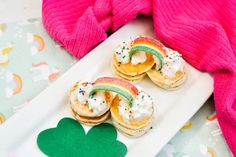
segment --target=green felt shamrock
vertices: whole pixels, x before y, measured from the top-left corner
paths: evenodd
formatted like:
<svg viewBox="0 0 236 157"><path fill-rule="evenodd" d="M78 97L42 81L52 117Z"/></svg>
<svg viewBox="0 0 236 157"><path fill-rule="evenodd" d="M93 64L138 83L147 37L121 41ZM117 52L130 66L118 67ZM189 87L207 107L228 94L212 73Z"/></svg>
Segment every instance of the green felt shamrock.
<svg viewBox="0 0 236 157"><path fill-rule="evenodd" d="M126 155L127 149L125 145L121 142L116 140L117 136L117 132L113 125L107 123L103 123L99 125L92 127L86 135L84 130L80 123L73 119L68 118L61 119L56 128L47 129L39 133L37 140L38 146L42 152L51 157L122 157Z"/></svg>

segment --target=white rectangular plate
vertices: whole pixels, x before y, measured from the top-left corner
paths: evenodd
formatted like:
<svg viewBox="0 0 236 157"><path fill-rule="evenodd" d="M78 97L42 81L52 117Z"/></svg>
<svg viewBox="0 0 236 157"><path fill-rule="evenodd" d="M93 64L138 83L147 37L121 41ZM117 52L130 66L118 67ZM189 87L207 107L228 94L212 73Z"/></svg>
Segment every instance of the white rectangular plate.
<svg viewBox="0 0 236 157"><path fill-rule="evenodd" d="M48 128L55 127L61 118L66 117L71 117L71 115L68 103L68 92L71 86L78 80L94 80L100 76L112 76L111 63L112 54L117 44L123 40L127 39L131 36L134 37L138 35L145 35L154 37L152 30L152 23L149 19L144 21L136 21L121 28L93 50L45 90L32 100L28 105L13 116L0 127L0 154L8 156L14 156L23 157L27 156L34 157L43 156L42 152L37 148L36 139L39 132ZM118 139L127 145L128 151L127 156L155 156L161 149L177 132L194 114L204 103L211 94L213 90L213 79L209 74L200 72L188 64L186 70L187 68L188 79L178 91L166 91L157 87L147 78L137 84L140 86L154 98L157 111L155 117L154 127L146 134L139 138L128 138L119 133L118 135ZM90 127L84 126L86 132Z"/></svg>

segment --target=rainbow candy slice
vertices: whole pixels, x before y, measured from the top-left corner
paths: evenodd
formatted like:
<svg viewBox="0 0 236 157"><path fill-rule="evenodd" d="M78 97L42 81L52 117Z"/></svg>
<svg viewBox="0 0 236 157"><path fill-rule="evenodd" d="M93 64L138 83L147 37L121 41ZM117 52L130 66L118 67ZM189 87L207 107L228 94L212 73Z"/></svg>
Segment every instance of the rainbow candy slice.
<svg viewBox="0 0 236 157"><path fill-rule="evenodd" d="M111 91L119 94L125 97L130 103L130 107L132 107L132 105L133 101L138 94L139 91L138 90L135 86L128 82L124 80L118 78L112 77L101 77L103 78L98 78L94 83L94 85L89 95L90 96L92 96L96 91L103 90Z"/></svg>
<svg viewBox="0 0 236 157"><path fill-rule="evenodd" d="M131 49L129 53L130 57L131 58L133 54L137 53L135 52L143 51L147 53L149 53L155 56L159 59L160 63L160 67L159 70L161 69L163 65L163 61L166 56L165 51L163 49L164 45L163 45L159 42L156 40L150 38L144 37L138 37L133 41L131 45Z"/></svg>

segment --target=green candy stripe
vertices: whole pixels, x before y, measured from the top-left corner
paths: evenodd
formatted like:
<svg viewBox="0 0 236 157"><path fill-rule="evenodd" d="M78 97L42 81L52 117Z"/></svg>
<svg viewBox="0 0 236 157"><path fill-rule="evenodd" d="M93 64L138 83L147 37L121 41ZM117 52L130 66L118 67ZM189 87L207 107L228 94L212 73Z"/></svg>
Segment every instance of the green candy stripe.
<svg viewBox="0 0 236 157"><path fill-rule="evenodd" d="M130 58L131 60L132 54L133 56L136 52L143 51L149 53L155 56L159 59L160 63L160 67L159 70L160 70L162 69L164 57L157 51L155 49L144 46L134 46L136 47L132 47L129 53Z"/></svg>
<svg viewBox="0 0 236 157"><path fill-rule="evenodd" d="M111 86L99 85L95 85L92 89L90 93L89 94L90 98L96 91L101 90L102 90L114 92L123 96L130 102L129 105L131 107L132 107L133 99L132 95L131 95L127 92L119 88Z"/></svg>

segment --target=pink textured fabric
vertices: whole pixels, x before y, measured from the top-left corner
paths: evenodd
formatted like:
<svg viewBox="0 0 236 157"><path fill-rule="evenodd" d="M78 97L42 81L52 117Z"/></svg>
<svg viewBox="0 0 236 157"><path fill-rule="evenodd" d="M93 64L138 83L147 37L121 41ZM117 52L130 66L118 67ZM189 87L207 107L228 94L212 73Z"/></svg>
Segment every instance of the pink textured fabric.
<svg viewBox="0 0 236 157"><path fill-rule="evenodd" d="M236 0L148 0L144 1L134 0L43 0L43 24L50 35L70 52L75 58L81 58L99 43L107 38L106 31L114 31L129 21L133 20L138 14L153 15L154 25L154 30L157 37L172 48L178 50L188 62L198 69L203 71L212 72L214 77L214 94L216 110L218 119L226 140L234 155L236 156L236 61L235 57L236 53Z"/></svg>

